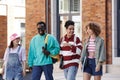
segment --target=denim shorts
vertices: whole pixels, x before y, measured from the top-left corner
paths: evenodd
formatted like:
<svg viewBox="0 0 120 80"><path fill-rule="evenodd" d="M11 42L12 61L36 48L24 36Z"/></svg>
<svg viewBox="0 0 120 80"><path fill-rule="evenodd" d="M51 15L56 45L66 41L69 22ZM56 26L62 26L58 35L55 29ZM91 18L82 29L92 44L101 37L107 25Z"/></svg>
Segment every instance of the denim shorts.
<svg viewBox="0 0 120 80"><path fill-rule="evenodd" d="M88 58L87 59L87 64L84 68L84 71L82 71L90 74L94 76L101 75L103 74L102 70L102 66L101 66L99 71L97 72L95 72L96 64L95 62L95 58L92 59Z"/></svg>

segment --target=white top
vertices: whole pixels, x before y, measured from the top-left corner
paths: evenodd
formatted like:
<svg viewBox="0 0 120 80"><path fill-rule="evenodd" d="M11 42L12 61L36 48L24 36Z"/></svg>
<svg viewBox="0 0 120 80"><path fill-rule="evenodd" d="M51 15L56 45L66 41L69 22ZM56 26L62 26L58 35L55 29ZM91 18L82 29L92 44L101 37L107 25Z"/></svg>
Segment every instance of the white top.
<svg viewBox="0 0 120 80"><path fill-rule="evenodd" d="M18 51L19 46L13 49L11 47L10 49L8 48L6 48L4 55L4 59L3 57L5 68L3 78L4 79L6 79L6 63L8 60L8 54L12 53L16 53L19 55L19 59L21 62L26 60L26 53L25 48L21 46L19 52ZM17 53L17 52L18 52L19 53Z"/></svg>
<svg viewBox="0 0 120 80"><path fill-rule="evenodd" d="M14 49L10 48L11 49L7 48L6 49L3 60L6 61L7 61L8 57L7 59L8 54L12 53L16 53L19 55L19 60L21 61L25 61L26 59L26 53L25 48L21 46L19 52L20 53L17 53L19 47L19 46L15 48Z"/></svg>

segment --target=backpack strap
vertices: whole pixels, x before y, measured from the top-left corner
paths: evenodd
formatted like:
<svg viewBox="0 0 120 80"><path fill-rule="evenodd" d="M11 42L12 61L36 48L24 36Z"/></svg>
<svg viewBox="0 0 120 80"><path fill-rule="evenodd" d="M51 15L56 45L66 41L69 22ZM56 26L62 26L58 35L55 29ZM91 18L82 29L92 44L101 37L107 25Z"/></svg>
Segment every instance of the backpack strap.
<svg viewBox="0 0 120 80"><path fill-rule="evenodd" d="M48 35L50 34L46 34L45 37L44 41L46 45L48 42Z"/></svg>
<svg viewBox="0 0 120 80"><path fill-rule="evenodd" d="M47 49L48 38L49 34L45 34L45 38L44 41L45 45L45 49Z"/></svg>

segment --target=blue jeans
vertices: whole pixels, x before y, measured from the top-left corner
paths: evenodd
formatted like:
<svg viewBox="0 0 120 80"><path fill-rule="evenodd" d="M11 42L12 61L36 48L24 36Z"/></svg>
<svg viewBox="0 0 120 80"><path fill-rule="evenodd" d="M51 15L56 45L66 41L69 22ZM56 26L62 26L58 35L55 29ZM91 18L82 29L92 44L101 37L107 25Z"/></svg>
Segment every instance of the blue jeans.
<svg viewBox="0 0 120 80"><path fill-rule="evenodd" d="M53 77L52 73L53 75L53 64L47 64L49 65L37 66L33 66L32 73L32 80L41 80L42 71L43 73L44 71L44 73L46 80L54 80Z"/></svg>
<svg viewBox="0 0 120 80"><path fill-rule="evenodd" d="M66 80L75 80L76 75L78 70L78 67L76 66L71 66L69 67L65 69L64 68L64 73Z"/></svg>

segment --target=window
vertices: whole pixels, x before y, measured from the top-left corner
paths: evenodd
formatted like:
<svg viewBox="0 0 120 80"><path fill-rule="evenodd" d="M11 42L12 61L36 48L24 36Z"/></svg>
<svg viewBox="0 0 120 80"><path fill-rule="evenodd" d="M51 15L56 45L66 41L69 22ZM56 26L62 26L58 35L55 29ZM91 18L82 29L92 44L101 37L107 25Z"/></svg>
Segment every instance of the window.
<svg viewBox="0 0 120 80"><path fill-rule="evenodd" d="M21 42L24 47L25 47L25 23L20 23L21 29Z"/></svg>
<svg viewBox="0 0 120 80"><path fill-rule="evenodd" d="M21 28L25 28L25 23L21 23Z"/></svg>
<svg viewBox="0 0 120 80"><path fill-rule="evenodd" d="M59 7L60 13L64 13L75 12L80 12L80 0L60 0L59 3Z"/></svg>
<svg viewBox="0 0 120 80"><path fill-rule="evenodd" d="M117 52L117 57L120 57L120 52L119 54L120 50L120 34L119 36L120 32L120 21L119 23L120 19L120 1L118 0L117 1L117 50L118 54Z"/></svg>
<svg viewBox="0 0 120 80"><path fill-rule="evenodd" d="M82 38L82 33L81 20L80 9L81 5L80 4L80 0L59 0L59 7L60 21L61 21L60 26L60 31L61 29L60 34L60 36L63 36L66 32L64 26L65 22L68 20L73 20L75 23L75 33L78 37Z"/></svg>
<svg viewBox="0 0 120 80"><path fill-rule="evenodd" d="M71 7L70 11L77 12L81 11L80 10L80 0L71 0L70 5L71 3L71 6L70 9Z"/></svg>

